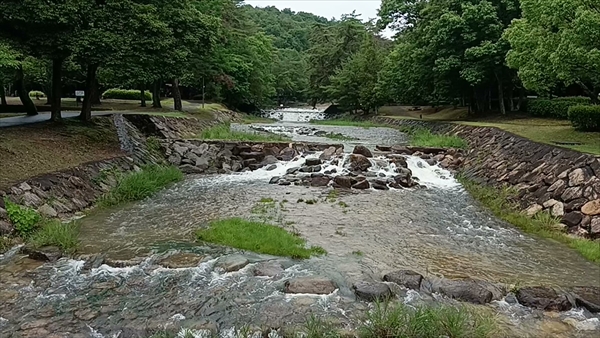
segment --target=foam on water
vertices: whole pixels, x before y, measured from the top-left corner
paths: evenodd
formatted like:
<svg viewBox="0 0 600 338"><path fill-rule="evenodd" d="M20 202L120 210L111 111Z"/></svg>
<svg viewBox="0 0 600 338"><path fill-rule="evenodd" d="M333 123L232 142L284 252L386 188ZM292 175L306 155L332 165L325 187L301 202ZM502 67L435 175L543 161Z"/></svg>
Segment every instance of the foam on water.
<svg viewBox="0 0 600 338"><path fill-rule="evenodd" d="M284 108L265 112L263 115L265 117L275 119L286 122L308 122L311 120L320 120L325 119L325 115L323 110L318 109L296 108Z"/></svg>

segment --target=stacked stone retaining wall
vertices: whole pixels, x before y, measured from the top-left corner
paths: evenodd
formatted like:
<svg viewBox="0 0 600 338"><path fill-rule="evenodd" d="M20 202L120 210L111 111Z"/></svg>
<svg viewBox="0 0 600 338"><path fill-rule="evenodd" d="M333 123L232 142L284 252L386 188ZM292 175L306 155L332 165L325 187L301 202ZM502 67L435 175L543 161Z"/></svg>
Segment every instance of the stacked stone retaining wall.
<svg viewBox="0 0 600 338"><path fill-rule="evenodd" d="M377 122L406 128L425 127L434 133L459 136L468 142L469 148L464 154L461 166L462 170L470 177L486 184L497 186L507 185L515 188L518 192L518 198L521 209L531 215L544 210L561 219L563 224L569 232L583 237L600 238L600 157L550 145L538 143L496 128L471 126L454 124L378 117Z"/></svg>

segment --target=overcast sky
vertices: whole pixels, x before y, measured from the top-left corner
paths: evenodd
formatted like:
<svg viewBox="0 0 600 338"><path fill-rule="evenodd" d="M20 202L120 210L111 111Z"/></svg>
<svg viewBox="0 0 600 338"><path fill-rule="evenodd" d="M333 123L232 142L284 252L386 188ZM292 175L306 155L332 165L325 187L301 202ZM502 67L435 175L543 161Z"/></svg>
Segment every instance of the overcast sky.
<svg viewBox="0 0 600 338"><path fill-rule="evenodd" d="M382 0L245 0L245 3L261 7L274 6L281 10L282 9L289 8L297 12L301 11L315 14L330 19L334 17L338 20L342 14L348 14L355 10L357 14L361 14L361 19L365 20L377 17L377 11Z"/></svg>

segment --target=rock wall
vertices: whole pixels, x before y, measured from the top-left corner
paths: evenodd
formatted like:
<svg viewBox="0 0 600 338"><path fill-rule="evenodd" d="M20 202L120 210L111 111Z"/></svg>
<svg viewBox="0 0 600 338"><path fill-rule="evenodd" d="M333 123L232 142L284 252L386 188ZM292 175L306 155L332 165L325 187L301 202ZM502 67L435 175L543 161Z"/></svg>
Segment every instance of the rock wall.
<svg viewBox="0 0 600 338"><path fill-rule="evenodd" d="M562 223L569 232L583 237L600 238L600 157L535 142L495 128L470 126L444 123L436 123L417 120L404 120L378 117L376 121L394 126L407 127L425 127L436 133L460 136L469 143L469 148L459 160L462 169L466 175L482 183L498 186L507 185L513 187L518 191L519 203L522 210L530 215L545 210L562 219Z"/></svg>

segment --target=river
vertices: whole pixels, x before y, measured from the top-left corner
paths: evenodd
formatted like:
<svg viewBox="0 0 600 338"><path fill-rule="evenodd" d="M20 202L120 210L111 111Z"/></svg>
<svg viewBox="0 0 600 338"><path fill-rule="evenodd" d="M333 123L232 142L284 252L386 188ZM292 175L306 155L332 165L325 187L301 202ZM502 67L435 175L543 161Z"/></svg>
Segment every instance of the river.
<svg viewBox="0 0 600 338"><path fill-rule="evenodd" d="M62 259L52 264L42 264L11 252L0 257L0 337L46 336L52 333L57 337L143 337L149 332L166 329L193 329L200 336L203 329L219 330L222 336L234 337L232 329L246 324L258 329L300 325L311 315L333 319L350 329L356 327L369 305L356 300L351 289L352 283L365 280L380 280L383 274L397 269L411 269L423 274L455 278L467 277L519 285L600 285L600 269L560 243L530 236L499 220L477 204L448 172L412 157L408 165L426 189L377 191L373 190L332 193L326 188L270 185L270 178L296 164L279 162L276 171L259 170L237 175L192 176L146 200L114 209L98 211L82 219L80 258ZM323 247L329 254L303 261L273 257L196 243L193 232L213 220L228 217L244 217L262 219L281 225L301 235L309 244ZM493 311L512 335L524 337L597 337L599 331L586 331L599 322L599 318L579 308L563 313L545 313L502 301L496 301L480 308ZM326 126L312 126L295 120L269 125L232 125L237 129L265 130L285 134L298 141L332 142L323 133L338 133L354 139L341 141L348 153L354 145L406 144L407 136L393 129ZM329 295L290 295L282 292L284 282L289 278L312 275L323 276L334 280L340 289ZM224 272L215 267L218 257L242 253L251 263L237 272ZM253 270L259 262L277 260L286 268L282 277L254 277ZM183 253L194 255L201 263L193 267L167 268L162 260ZM441 301L413 291L400 290L398 297L408 305ZM83 259L103 252L113 263L86 270ZM372 170L383 175L389 170L384 162ZM272 199L274 203L260 203L265 198Z"/></svg>

